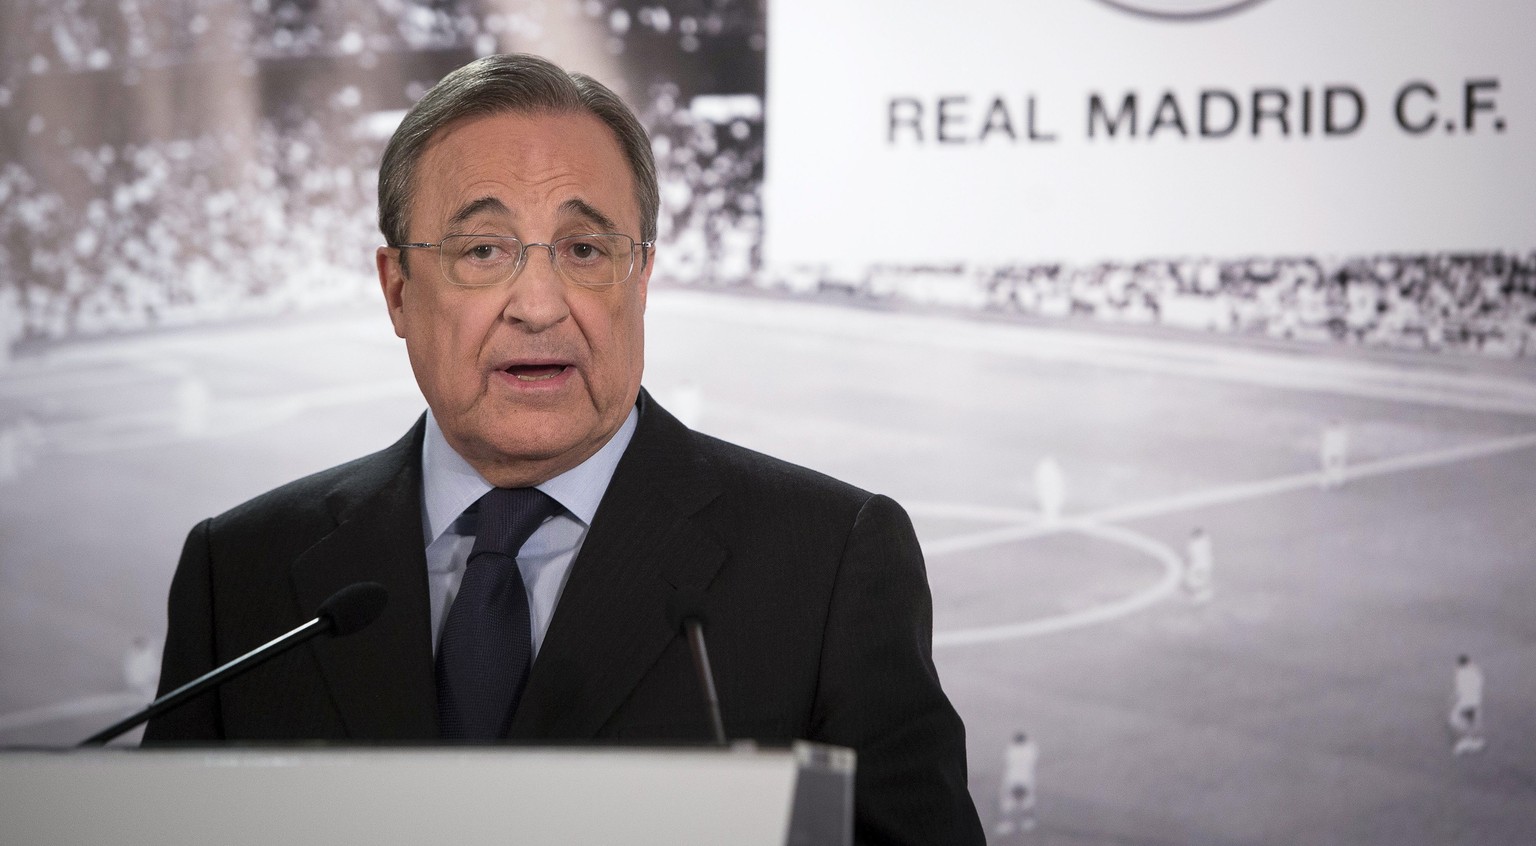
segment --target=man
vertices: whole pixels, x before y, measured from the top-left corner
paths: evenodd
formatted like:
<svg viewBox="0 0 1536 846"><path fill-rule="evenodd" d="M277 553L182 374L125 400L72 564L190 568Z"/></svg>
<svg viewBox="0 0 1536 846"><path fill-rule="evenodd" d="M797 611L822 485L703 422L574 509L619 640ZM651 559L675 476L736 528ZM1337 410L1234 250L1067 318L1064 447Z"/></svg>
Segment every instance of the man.
<svg viewBox="0 0 1536 846"><path fill-rule="evenodd" d="M711 736L686 642L664 610L678 589L702 590L709 605L709 643L727 735L773 742L804 738L856 749L855 838L868 843L981 843L984 835L966 790L963 727L939 685L930 656L931 606L920 550L904 511L883 497L687 430L641 390L644 305L654 257L658 192L648 139L630 111L604 86L533 57L512 55L481 59L447 76L410 111L388 145L380 171L380 223L389 244L376 254L380 286L430 411L398 444L378 453L279 488L193 529L171 588L162 689L177 685L301 622L334 590L361 579L384 583L391 597L381 618L361 633L293 652L148 725L146 742L242 740L416 741L443 739L697 741ZM511 590L483 587L509 571L521 581Z"/></svg>
<svg viewBox="0 0 1536 846"><path fill-rule="evenodd" d="M1187 553L1182 585L1189 598L1198 603L1208 603L1214 596L1214 554L1212 537L1201 527L1195 527L1187 543Z"/></svg>
<svg viewBox="0 0 1536 846"><path fill-rule="evenodd" d="M1486 742L1481 733L1484 690L1484 677L1481 669L1466 653L1458 656L1453 677L1453 702L1447 719L1454 736L1453 754L1460 755L1482 751Z"/></svg>
<svg viewBox="0 0 1536 846"><path fill-rule="evenodd" d="M1024 731L1018 731L1004 751L1004 772L999 786L998 820L995 826L995 834L1008 837L1018 831L1033 831L1037 824L1035 817L1038 761L1040 752L1038 743Z"/></svg>
<svg viewBox="0 0 1536 846"><path fill-rule="evenodd" d="M1320 462L1321 466L1320 487L1326 489L1342 487L1347 479L1347 461L1349 434L1347 427L1341 420L1333 419L1325 427L1322 434L1320 448Z"/></svg>
<svg viewBox="0 0 1536 846"><path fill-rule="evenodd" d="M1046 456L1037 463L1034 472L1034 480L1036 500L1040 510L1042 522L1053 524L1060 520L1065 498L1065 475L1060 463L1052 456Z"/></svg>

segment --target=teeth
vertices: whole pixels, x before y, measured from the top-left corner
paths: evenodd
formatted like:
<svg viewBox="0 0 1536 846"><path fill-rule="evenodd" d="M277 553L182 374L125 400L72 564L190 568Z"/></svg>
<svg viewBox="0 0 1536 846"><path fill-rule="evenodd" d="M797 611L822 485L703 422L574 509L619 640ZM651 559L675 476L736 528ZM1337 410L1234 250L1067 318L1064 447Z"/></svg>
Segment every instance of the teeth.
<svg viewBox="0 0 1536 846"><path fill-rule="evenodd" d="M555 378L565 371L565 366L553 366L512 368L507 371L516 377L519 381L528 382L543 381Z"/></svg>

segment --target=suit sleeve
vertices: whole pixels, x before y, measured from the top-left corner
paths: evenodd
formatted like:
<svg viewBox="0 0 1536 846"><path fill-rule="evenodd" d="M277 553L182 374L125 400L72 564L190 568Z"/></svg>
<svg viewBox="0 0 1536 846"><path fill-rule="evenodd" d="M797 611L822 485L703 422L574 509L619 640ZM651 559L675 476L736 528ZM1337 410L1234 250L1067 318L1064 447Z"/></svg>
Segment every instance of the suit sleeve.
<svg viewBox="0 0 1536 846"><path fill-rule="evenodd" d="M878 495L866 500L849 534L836 577L827 622L813 724L815 738L858 750L855 784L855 840L861 844L983 844L985 837L968 791L963 723L943 692L932 659L932 604L921 550L907 514L894 501Z"/></svg>
<svg viewBox="0 0 1536 846"><path fill-rule="evenodd" d="M167 628L158 695L163 695L213 669L215 652L210 571L211 563L209 537L213 520L204 520L189 533L168 595ZM219 691L215 688L148 722L143 738L143 745L221 741L223 735L218 706Z"/></svg>

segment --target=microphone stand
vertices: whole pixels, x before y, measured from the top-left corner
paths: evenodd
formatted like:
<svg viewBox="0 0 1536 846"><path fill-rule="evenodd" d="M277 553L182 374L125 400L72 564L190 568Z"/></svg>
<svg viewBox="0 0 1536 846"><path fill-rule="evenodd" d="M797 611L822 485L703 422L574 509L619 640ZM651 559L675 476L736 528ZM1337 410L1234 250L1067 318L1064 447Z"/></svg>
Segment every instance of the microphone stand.
<svg viewBox="0 0 1536 846"><path fill-rule="evenodd" d="M187 700L259 663L284 653L320 635L329 633L335 624L327 617L317 617L276 638L158 698L144 708L80 742L79 747L101 746L133 728L178 706Z"/></svg>
<svg viewBox="0 0 1536 846"><path fill-rule="evenodd" d="M705 642L702 623L696 618L692 618L684 622L697 674L704 692L715 744L722 746L727 745L727 741L718 697Z"/></svg>

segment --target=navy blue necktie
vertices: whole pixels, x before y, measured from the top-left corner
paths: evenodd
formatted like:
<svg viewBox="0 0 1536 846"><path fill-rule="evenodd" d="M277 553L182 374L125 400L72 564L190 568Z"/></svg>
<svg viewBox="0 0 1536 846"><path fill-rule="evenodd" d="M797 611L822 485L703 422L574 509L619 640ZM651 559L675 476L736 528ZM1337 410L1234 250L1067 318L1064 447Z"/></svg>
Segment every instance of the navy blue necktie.
<svg viewBox="0 0 1536 846"><path fill-rule="evenodd" d="M524 585L516 561L517 553L538 526L560 508L555 501L535 488L494 489L478 500L478 524L475 540L457 596L452 603L439 641L436 669L441 737L454 740L489 740L504 737L528 676L532 655L530 615Z"/></svg>

